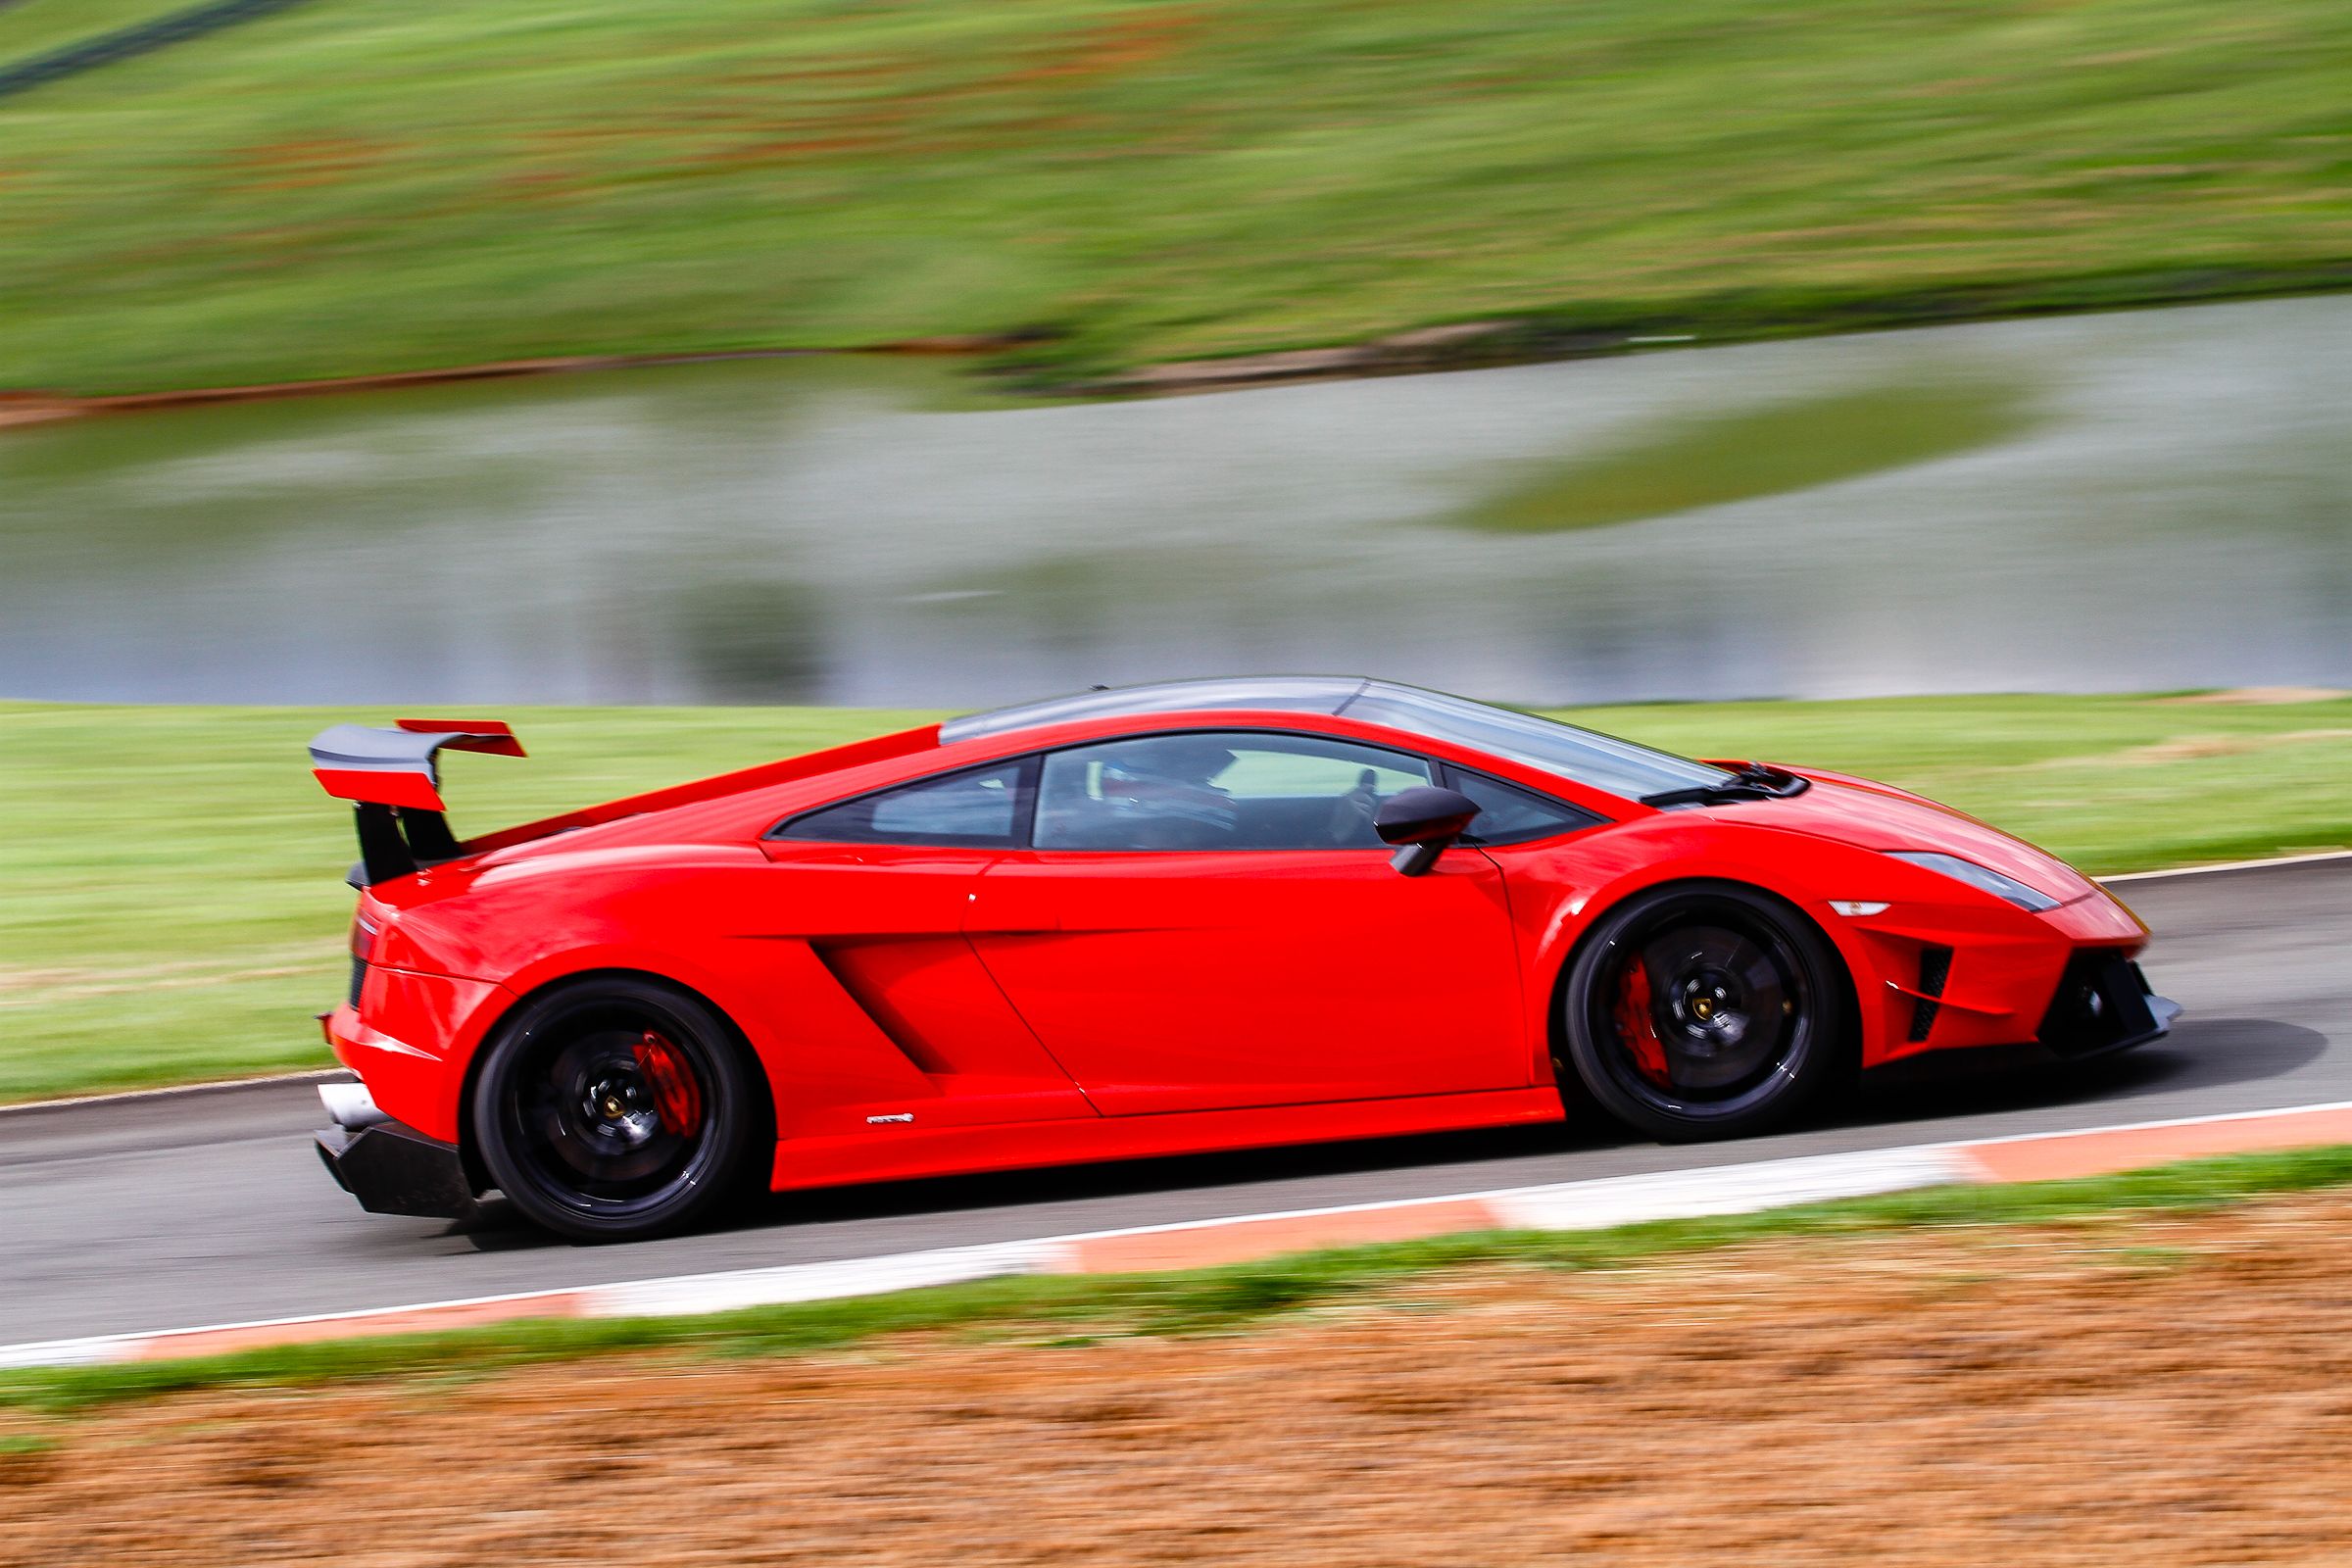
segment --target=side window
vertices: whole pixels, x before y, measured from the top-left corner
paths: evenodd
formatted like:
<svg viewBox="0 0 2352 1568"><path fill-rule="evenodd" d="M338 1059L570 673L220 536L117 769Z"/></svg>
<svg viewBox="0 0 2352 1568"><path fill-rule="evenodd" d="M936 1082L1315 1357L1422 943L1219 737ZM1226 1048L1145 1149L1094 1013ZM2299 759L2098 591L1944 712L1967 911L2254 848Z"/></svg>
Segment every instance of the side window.
<svg viewBox="0 0 2352 1568"><path fill-rule="evenodd" d="M955 847L1011 847L1019 843L1031 760L1021 759L895 787L796 816L771 833L774 838L832 842Z"/></svg>
<svg viewBox="0 0 2352 1568"><path fill-rule="evenodd" d="M1464 842L1474 845L1506 845L1566 833L1597 824L1604 819L1584 809L1471 770L1447 765L1446 784L1478 803L1481 810Z"/></svg>
<svg viewBox="0 0 2352 1568"><path fill-rule="evenodd" d="M1430 765L1419 758L1321 736L1242 731L1150 735L1072 748L1043 758L1033 843L1038 850L1126 851L1381 848L1372 817L1382 801L1403 789L1431 782Z"/></svg>

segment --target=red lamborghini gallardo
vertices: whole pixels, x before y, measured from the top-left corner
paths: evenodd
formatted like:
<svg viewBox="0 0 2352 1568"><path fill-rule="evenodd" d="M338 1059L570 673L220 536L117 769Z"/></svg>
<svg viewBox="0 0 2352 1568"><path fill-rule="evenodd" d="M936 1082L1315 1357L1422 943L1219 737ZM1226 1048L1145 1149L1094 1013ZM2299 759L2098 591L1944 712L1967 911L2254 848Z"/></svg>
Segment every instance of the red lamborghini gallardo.
<svg viewBox="0 0 2352 1568"><path fill-rule="evenodd" d="M1300 677L1196 681L1098 692L960 718L459 841L447 826L434 758L444 748L522 755L504 724L434 719L326 730L311 746L320 783L356 806L361 852L350 996L323 1020L335 1054L363 1082L328 1086L327 1167L368 1209L453 1215L493 1188L540 1224L579 1240L633 1238L683 1225L747 1181L776 1189L1554 1119L1592 1104L1661 1139L1737 1137L1781 1121L1840 1076L1928 1050L2034 1041L2067 1057L2122 1049L2160 1036L2178 1008L2150 994L2133 961L2147 930L2097 885L2029 845L1914 795L1860 779L1754 761L1695 761L1516 711L1377 680Z"/></svg>

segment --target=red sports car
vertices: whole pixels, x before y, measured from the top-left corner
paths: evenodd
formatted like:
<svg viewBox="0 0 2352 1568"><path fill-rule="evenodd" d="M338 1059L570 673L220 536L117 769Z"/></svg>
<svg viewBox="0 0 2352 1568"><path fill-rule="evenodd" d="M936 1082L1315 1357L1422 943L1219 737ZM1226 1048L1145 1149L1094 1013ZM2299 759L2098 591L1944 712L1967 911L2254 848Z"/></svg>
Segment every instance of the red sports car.
<svg viewBox="0 0 2352 1568"><path fill-rule="evenodd" d="M1520 712L1375 679L1289 677L1192 681L1082 694L906 731L461 841L447 827L434 758L444 748L522 755L505 724L433 720L326 730L311 746L321 784L356 805L361 849L350 997L322 1020L336 1054L363 1082L328 1087L327 1167L369 1210L453 1215L493 1188L541 1225L581 1240L635 1238L683 1225L750 1180L777 1189L1548 1120L1589 1102L1651 1136L1694 1140L1755 1133L1856 1070L1936 1049L2035 1041L2074 1057L2156 1039L2179 1009L2150 993L2134 962L2147 929L2104 890L2041 851L1917 796L1857 778L1751 761L1696 761Z"/></svg>

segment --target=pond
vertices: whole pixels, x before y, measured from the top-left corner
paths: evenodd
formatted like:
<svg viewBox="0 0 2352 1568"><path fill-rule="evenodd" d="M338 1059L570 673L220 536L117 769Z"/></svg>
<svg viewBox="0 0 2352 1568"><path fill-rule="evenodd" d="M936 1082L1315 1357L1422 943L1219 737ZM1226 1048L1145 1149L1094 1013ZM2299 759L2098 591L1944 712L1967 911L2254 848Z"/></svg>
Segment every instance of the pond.
<svg viewBox="0 0 2352 1568"><path fill-rule="evenodd" d="M1270 670L1367 672L1521 703L2352 682L2352 297L2314 298L1642 354L1633 357L1120 402L1042 404L991 398L937 362L804 359L612 371L107 416L0 434L0 696L275 703L796 702L956 708L1134 679Z"/></svg>

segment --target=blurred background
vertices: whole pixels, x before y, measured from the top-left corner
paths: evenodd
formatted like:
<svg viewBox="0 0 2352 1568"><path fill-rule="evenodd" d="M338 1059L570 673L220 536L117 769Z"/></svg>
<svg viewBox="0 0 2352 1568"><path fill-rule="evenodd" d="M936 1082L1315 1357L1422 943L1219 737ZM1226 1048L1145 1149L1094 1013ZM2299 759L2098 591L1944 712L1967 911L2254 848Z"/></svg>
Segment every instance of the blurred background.
<svg viewBox="0 0 2352 1568"><path fill-rule="evenodd" d="M2323 291L2352 282L2352 14L2316 0L1965 5L1119 3L440 3L18 0L0 9L0 411L23 425L0 444L0 693L112 701L982 704L1097 682L1270 668L1365 669L1521 703L2342 684L2352 680L2352 306ZM763 357L440 383L467 367ZM388 389L214 403L220 388L407 377Z"/></svg>

